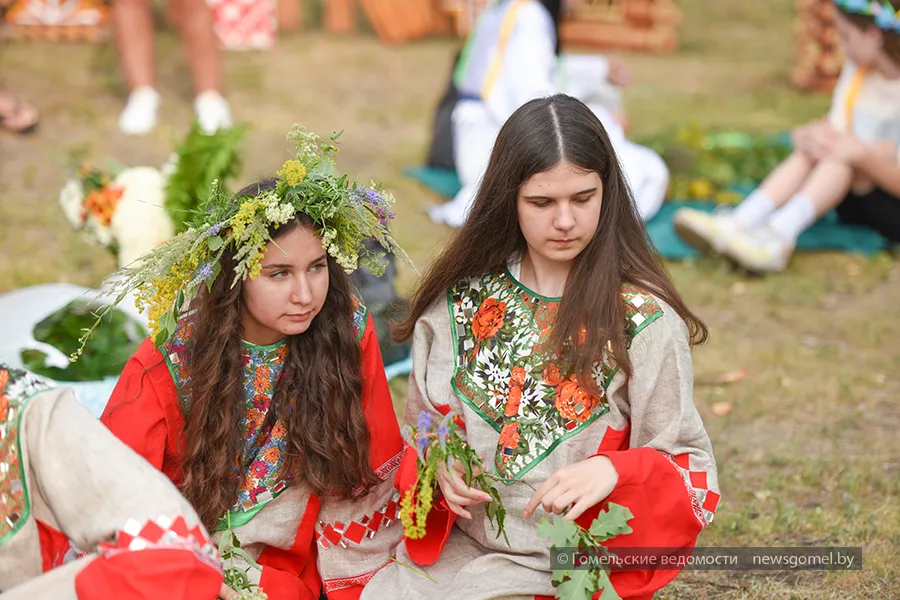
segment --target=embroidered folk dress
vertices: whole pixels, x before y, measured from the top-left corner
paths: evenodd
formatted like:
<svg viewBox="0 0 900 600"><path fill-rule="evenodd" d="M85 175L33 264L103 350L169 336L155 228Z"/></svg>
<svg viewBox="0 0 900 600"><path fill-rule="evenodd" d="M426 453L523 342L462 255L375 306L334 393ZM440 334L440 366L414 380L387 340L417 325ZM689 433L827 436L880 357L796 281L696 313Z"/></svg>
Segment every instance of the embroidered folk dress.
<svg viewBox="0 0 900 600"><path fill-rule="evenodd" d="M580 386L565 364L542 350L541 342L549 338L561 299L542 297L523 286L510 270L514 266L456 283L417 321L413 341L413 362L406 420L415 424L423 411L435 418L454 412L469 444L485 459L485 464L505 481L496 485L505 506L509 547L486 518L483 503L468 507L473 519L457 519L442 499L429 514L424 539L406 539L397 550L397 563L417 566L429 577L392 564L373 577L363 594L363 599L456 597L471 600L553 596L549 542L537 536L537 523L546 515L541 507L526 521L521 514L535 491L558 469L601 454L610 458L618 473L618 484L606 500L631 509L633 532L609 541L607 547L693 548L698 535L712 520L719 498L716 470L710 441L692 400L693 379L687 327L671 307L638 286L624 285L620 295L630 343L628 353L634 369L629 381L611 360L595 364L594 375L601 393L596 397ZM612 583L622 598L649 598L677 575L677 571L613 571ZM416 482L416 451L408 449L398 473L398 486L402 494ZM601 505L590 508L577 522L589 528Z"/></svg>
<svg viewBox="0 0 900 600"><path fill-rule="evenodd" d="M362 585L389 560L390 554L402 536L402 527L396 524L399 495L393 486L394 474L402 457L402 444L374 328L363 304L356 302L354 323L361 349L362 404L370 431L370 462L380 480L366 495L350 500L316 495L305 485L292 485L282 478L286 430L279 420L267 432L261 429L272 400L287 351L284 341L268 347L243 343L243 376L246 407L241 426L245 441L242 463L250 466L241 476L238 499L224 518L238 536L242 546L262 567L262 572L251 568L247 574L273 600L318 600L322 589L332 599L358 598ZM191 375L191 322L183 318L173 338L157 350L150 340L145 341L126 367L101 419L116 435L177 483L181 480L183 413L190 405L189 386ZM218 541L223 526L212 537Z"/></svg>
<svg viewBox="0 0 900 600"><path fill-rule="evenodd" d="M76 399L70 387L57 387L24 371L0 365L0 594L4 600L68 599L97 600L137 600L153 597L189 600L213 600L217 597L224 579L216 551L195 512L169 480L115 438ZM69 539L81 550L72 549Z"/></svg>

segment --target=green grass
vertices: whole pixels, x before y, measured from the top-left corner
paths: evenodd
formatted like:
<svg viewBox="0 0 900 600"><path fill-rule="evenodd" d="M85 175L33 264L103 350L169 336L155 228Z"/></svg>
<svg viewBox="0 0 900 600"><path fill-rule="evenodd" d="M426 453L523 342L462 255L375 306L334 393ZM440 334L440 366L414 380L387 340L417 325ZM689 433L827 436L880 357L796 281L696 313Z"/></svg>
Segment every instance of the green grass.
<svg viewBox="0 0 900 600"><path fill-rule="evenodd" d="M718 462L723 499L716 520L700 540L703 545L840 545L864 547L864 570L852 573L684 572L659 598L900 598L895 556L900 545L900 449L895 436L900 427L900 266L889 257L819 254L797 256L787 274L754 280L710 258L669 265L677 286L712 329L709 343L695 351L696 402L712 438ZM401 176L402 169L424 156L432 107L441 91L457 41L437 39L390 49L369 36L338 38L309 30L284 40L270 53L230 53L226 58L226 80L235 115L253 126L246 144L245 180L274 171L287 156L284 134L295 121L321 132L345 129L340 165L363 178L382 180L398 199L397 236L420 267L427 264L448 237L448 230L428 222L423 208L440 200ZM166 32L159 39L160 88L163 95L162 126L146 139L128 139L117 132L116 119L124 99L114 52L103 46L27 44L5 46L0 56L3 84L33 100L43 112L41 133L29 139L0 134L0 223L0 292L27 285L60 280L95 286L114 266L112 258L73 233L58 210L56 196L67 175L62 166L66 153L82 147L97 164L111 158L128 165L161 165L191 120L189 77L176 37ZM626 95L635 137L653 135L681 123L775 132L824 114L830 99L795 91L789 81L793 47L791 3L783 0L681 0L684 15L682 50L667 56L628 55L637 80ZM701 384L721 374L744 369L750 374L730 385ZM721 418L712 414L713 403L730 402L733 411ZM405 381L391 382L401 413ZM400 272L404 290L414 282L410 270Z"/></svg>

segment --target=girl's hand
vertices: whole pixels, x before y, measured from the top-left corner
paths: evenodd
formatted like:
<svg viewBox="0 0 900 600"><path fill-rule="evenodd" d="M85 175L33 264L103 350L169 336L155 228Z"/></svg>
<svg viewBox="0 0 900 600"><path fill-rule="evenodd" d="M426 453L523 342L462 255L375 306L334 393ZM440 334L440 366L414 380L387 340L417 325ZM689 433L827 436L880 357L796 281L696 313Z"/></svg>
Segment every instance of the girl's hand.
<svg viewBox="0 0 900 600"><path fill-rule="evenodd" d="M617 57L608 57L608 71L607 80L612 84L618 87L626 87L631 83L632 79L631 71L625 62L621 59Z"/></svg>
<svg viewBox="0 0 900 600"><path fill-rule="evenodd" d="M605 456L597 456L559 469L536 491L526 506L522 517L528 519L540 504L546 512L559 515L564 514L564 519L572 521L578 518L589 508L602 501L614 490L618 480L618 475L611 460Z"/></svg>
<svg viewBox="0 0 900 600"><path fill-rule="evenodd" d="M219 595L220 600L234 600L238 598L239 594L234 590L223 583L220 590Z"/></svg>
<svg viewBox="0 0 900 600"><path fill-rule="evenodd" d="M824 120L818 120L793 130L791 138L795 149L818 160L822 158L828 154L828 139L834 130L830 123Z"/></svg>
<svg viewBox="0 0 900 600"><path fill-rule="evenodd" d="M437 481L449 509L456 514L467 519L472 519L471 515L464 507L477 503L491 501L491 496L481 490L467 486L462 478L465 470L459 461L454 461L449 471L443 463L438 466Z"/></svg>

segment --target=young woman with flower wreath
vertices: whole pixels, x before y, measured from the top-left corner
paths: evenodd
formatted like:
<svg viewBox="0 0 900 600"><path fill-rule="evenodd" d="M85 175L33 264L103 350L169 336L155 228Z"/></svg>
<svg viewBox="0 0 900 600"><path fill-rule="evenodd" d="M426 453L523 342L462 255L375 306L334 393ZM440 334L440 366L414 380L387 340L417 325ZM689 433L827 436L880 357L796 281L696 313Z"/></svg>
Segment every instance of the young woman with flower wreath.
<svg viewBox="0 0 900 600"><path fill-rule="evenodd" d="M297 141L297 158L286 162L277 179L250 185L231 197L216 187L205 212L190 229L165 246L151 252L114 278L118 300L131 291L148 310L154 337L143 344L126 367L101 419L115 434L175 482L217 540L227 536L225 558L232 556L239 566L230 576L226 559L226 584L239 581L241 598L261 590L271 600L318 599L323 591L332 599L356 598L370 575L385 565L402 532L400 526L390 527L398 511L393 479L402 446L376 336L365 307L352 293L346 274L361 264L377 273L381 257L367 253L362 242L374 238L385 248L406 257L388 232L392 197L374 186L360 186L334 174L333 145L297 128L287 138Z"/></svg>
<svg viewBox="0 0 900 600"><path fill-rule="evenodd" d="M559 95L526 102L501 129L471 214L419 284L407 320L397 325L398 339L413 338L413 363L405 421L422 429L454 419L466 444L483 459L505 509L506 543L486 513L487 492L465 485L461 463L439 466L433 504L421 535L409 536L398 548L397 563L417 563L427 577L392 564L375 575L363 592L363 598L530 598L553 595L550 554L536 527L542 515L562 515L587 528L607 501L631 510L631 533L613 538L609 547L693 548L699 533L712 521L719 499L716 470L710 441L692 398L691 344L705 341L707 328L687 307L648 243L629 188L605 130L587 106L569 96ZM621 598L647 598L674 578L678 570L612 571L611 581ZM401 495L418 485L420 448L409 448L397 475Z"/></svg>

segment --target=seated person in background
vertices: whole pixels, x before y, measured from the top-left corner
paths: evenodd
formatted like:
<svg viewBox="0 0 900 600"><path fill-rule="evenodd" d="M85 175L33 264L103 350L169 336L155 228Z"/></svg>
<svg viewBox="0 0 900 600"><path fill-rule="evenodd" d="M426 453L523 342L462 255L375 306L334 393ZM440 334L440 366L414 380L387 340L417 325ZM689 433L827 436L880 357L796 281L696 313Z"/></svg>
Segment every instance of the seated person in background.
<svg viewBox="0 0 900 600"><path fill-rule="evenodd" d="M827 117L799 128L793 132L794 151L748 198L732 211L719 211L713 214L686 208L679 210L675 217L675 229L686 242L702 251L722 255L756 274L785 270L799 235L835 206L842 222L870 227L895 242L900 242L900 57L900 16L883 0L837 0L836 23L847 57L835 90L831 109Z"/></svg>
<svg viewBox="0 0 900 600"><path fill-rule="evenodd" d="M657 212L665 197L668 185L668 168L657 154L626 139L623 127L625 119L621 109L620 89L632 79L628 68L618 59L592 55L560 54L559 25L563 11L575 9L584 0L497 0L482 13L456 64L451 85L439 108L437 121L450 119L451 125L436 122L437 135L452 136L453 163L463 187L451 202L432 208L429 214L433 221L459 228L467 217L496 137L502 125L515 110L531 99L563 93L576 97L588 105L603 123L621 160L641 217L647 221ZM448 149L447 140L436 140L435 145Z"/></svg>

